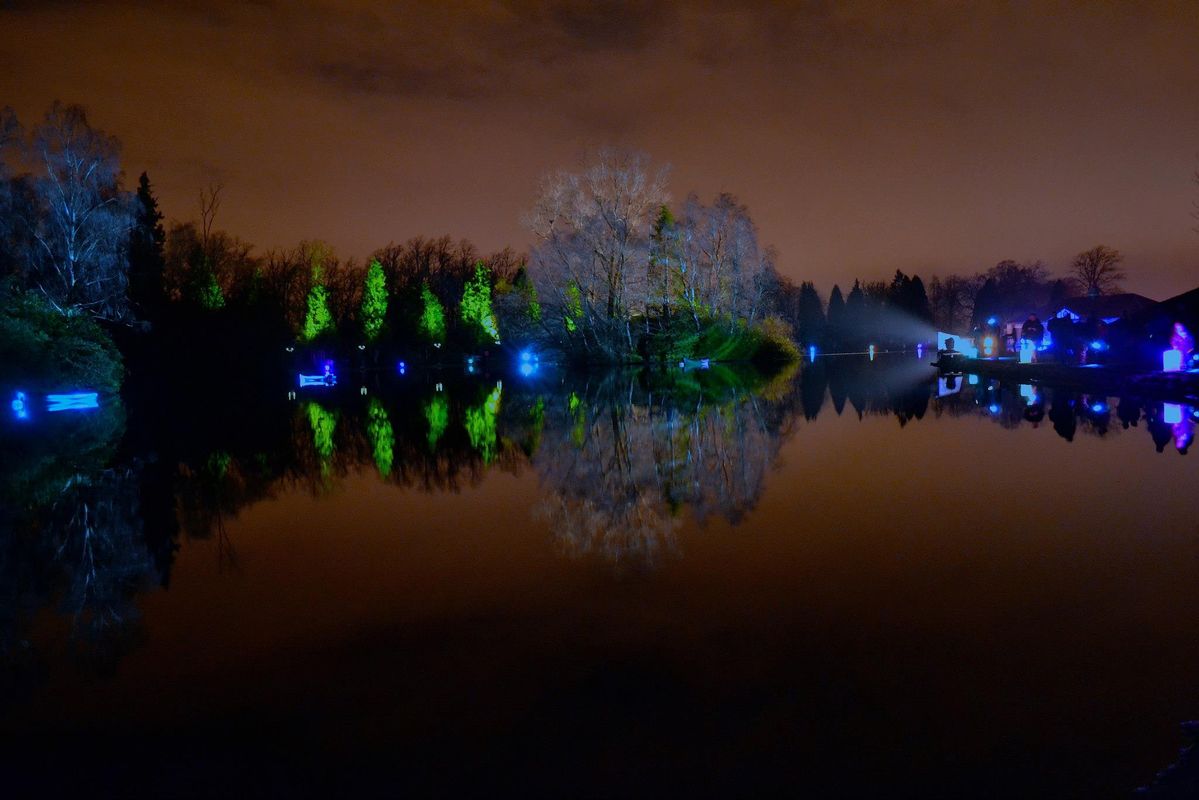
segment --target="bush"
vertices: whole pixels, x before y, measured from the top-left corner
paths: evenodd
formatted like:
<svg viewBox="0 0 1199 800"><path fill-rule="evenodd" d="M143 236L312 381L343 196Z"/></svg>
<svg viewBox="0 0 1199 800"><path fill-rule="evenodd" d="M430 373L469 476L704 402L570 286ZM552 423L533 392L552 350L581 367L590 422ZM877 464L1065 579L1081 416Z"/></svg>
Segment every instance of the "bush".
<svg viewBox="0 0 1199 800"><path fill-rule="evenodd" d="M63 316L37 295L8 288L3 293L0 305L0 382L6 389L18 386L25 391L62 392L86 390L114 394L120 389L124 373L121 355L108 335L91 318L84 315Z"/></svg>

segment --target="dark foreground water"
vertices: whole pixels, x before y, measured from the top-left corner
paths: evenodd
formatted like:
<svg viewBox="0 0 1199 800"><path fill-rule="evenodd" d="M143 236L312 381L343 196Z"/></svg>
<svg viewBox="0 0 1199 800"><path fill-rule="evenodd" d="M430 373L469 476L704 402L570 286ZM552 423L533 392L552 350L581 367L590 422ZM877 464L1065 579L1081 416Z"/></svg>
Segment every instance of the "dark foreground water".
<svg viewBox="0 0 1199 800"><path fill-rule="evenodd" d="M436 794L594 796L1126 797L1178 757L1181 722L1199 717L1199 453L1185 454L1197 414L1187 406L963 379L948 386L913 358L833 359L772 380L720 370L676 375L374 375L307 390L244 391L218 385L168 397L141 390L92 410L5 419L0 457L0 795L165 795Z"/></svg>

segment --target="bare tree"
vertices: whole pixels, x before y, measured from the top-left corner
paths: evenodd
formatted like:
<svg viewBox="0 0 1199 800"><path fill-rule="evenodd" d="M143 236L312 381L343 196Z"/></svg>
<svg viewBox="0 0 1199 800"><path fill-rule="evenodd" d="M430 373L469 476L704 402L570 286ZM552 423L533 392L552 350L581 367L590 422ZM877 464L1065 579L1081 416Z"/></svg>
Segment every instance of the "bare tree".
<svg viewBox="0 0 1199 800"><path fill-rule="evenodd" d="M1119 291L1119 282L1125 279L1127 275L1118 267L1124 258L1119 251L1101 244L1077 255L1071 265L1071 273L1089 297Z"/></svg>
<svg viewBox="0 0 1199 800"><path fill-rule="evenodd" d="M127 193L120 188L119 140L89 126L83 107L55 102L39 127L34 130L30 146L30 159L38 168L32 184L37 208L30 218L33 247L26 255L31 282L57 310L64 314L85 311L101 318L120 319L126 315L128 305L126 291L128 266L126 241L135 220Z"/></svg>
<svg viewBox="0 0 1199 800"><path fill-rule="evenodd" d="M655 214L667 198L665 167L651 172L647 155L605 148L579 173L559 171L543 178L534 208L525 216L525 224L538 240L530 265L542 291L542 303L552 319L563 322L562 331L572 331L585 348L598 347L611 357L632 346L630 313L645 312L648 295L646 283L650 230Z"/></svg>

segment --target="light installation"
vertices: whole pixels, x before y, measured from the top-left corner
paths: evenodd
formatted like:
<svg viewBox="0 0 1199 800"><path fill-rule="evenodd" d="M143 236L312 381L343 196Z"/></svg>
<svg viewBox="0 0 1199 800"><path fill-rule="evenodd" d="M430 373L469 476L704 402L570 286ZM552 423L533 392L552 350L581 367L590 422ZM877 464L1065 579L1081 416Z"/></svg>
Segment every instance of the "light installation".
<svg viewBox="0 0 1199 800"><path fill-rule="evenodd" d="M337 377L333 370L333 362L327 360L324 364L323 372L319 375L309 375L299 374L299 386L302 388L316 386L332 386L337 384Z"/></svg>
<svg viewBox="0 0 1199 800"><path fill-rule="evenodd" d="M17 419L28 419L28 404L26 394L22 391L17 391L11 403L11 407Z"/></svg>
<svg viewBox="0 0 1199 800"><path fill-rule="evenodd" d="M1180 404L1165 403L1163 406L1162 419L1165 424L1172 425L1181 423L1182 419L1182 408Z"/></svg>
<svg viewBox="0 0 1199 800"><path fill-rule="evenodd" d="M816 357L817 349L815 345L811 345L809 348L809 357L810 361L814 361Z"/></svg>
<svg viewBox="0 0 1199 800"><path fill-rule="evenodd" d="M1036 347L1035 343L1031 340L1026 339L1022 339L1020 343L1019 354L1019 363L1024 364L1032 363L1035 361Z"/></svg>
<svg viewBox="0 0 1199 800"><path fill-rule="evenodd" d="M983 340L983 355L987 357L991 357L995 355L995 338L991 336L986 336Z"/></svg>
<svg viewBox="0 0 1199 800"><path fill-rule="evenodd" d="M874 360L876 351L875 345L871 344L868 348L868 352L869 358L872 362Z"/></svg>
<svg viewBox="0 0 1199 800"><path fill-rule="evenodd" d="M46 396L47 410L53 412L93 409L98 407L98 393L72 393L70 394L51 394Z"/></svg>
<svg viewBox="0 0 1199 800"><path fill-rule="evenodd" d="M1174 349L1163 351L1162 362L1162 368L1164 372L1176 372L1181 370L1182 366L1182 350Z"/></svg>
<svg viewBox="0 0 1199 800"><path fill-rule="evenodd" d="M522 376L528 377L536 373L539 367L539 357L534 353L528 350L525 350L520 353L518 370Z"/></svg>

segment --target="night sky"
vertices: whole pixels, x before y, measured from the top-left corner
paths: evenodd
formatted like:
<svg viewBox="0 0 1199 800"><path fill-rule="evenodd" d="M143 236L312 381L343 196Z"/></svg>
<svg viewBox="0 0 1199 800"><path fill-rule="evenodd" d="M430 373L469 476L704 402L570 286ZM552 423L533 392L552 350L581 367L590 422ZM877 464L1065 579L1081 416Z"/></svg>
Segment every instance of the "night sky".
<svg viewBox="0 0 1199 800"><path fill-rule="evenodd" d="M467 237L486 251L530 241L519 221L543 172L575 164L588 148L611 143L639 148L672 165L671 194L733 192L749 206L765 241L779 247L781 272L819 285L887 277L897 268L922 274L974 273L1004 258L1043 259L1058 272L1076 252L1103 242L1126 253L1127 288L1161 298L1199 285L1195 172L1199 150L1199 3L958 4L806 3L784 8L750 3L432 2L16 2L0 0L0 105L11 104L28 126L57 98L87 106L93 123L123 139L127 184L148 169L168 218L192 218L201 186L219 180L227 187L218 223L260 249L323 237L344 256L365 256L377 246L421 234Z"/></svg>

